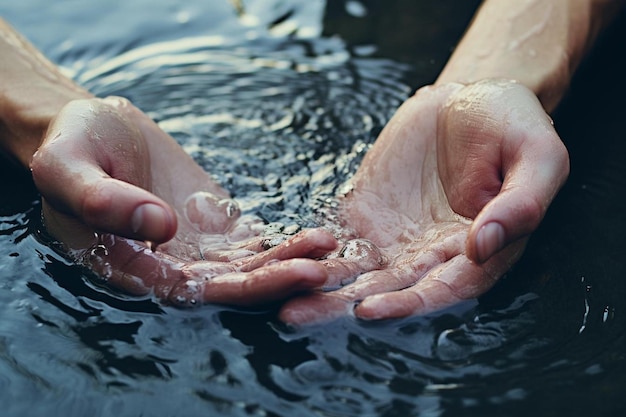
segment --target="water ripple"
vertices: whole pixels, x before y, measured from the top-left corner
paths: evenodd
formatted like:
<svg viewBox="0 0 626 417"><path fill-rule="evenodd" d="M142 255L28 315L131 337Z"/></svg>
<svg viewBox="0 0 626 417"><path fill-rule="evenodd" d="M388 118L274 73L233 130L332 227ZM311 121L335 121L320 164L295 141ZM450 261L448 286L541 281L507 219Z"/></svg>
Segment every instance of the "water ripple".
<svg viewBox="0 0 626 417"><path fill-rule="evenodd" d="M283 41L250 43L228 49L219 48L208 38L188 38L139 48L77 76L81 82L99 95L125 95L156 119L162 128L172 134L186 150L241 202L244 209L258 213L268 221L296 220L305 224L312 221L309 217L326 199L334 195L338 186L353 172L361 158L398 105L406 98L410 90L402 80L405 66L382 59L350 58L340 40L322 39L313 43L303 40L288 43Z"/></svg>
<svg viewBox="0 0 626 417"><path fill-rule="evenodd" d="M367 323L348 318L322 326L289 330L277 322L273 305L265 311L239 311L214 305L186 312L158 305L153 300L130 297L96 285L81 269L65 261L35 237L40 226L32 184L4 185L6 194L21 197L2 207L0 219L0 273L0 398L7 415L36 415L62 409L65 415L78 415L348 416L530 415L537 404L548 415L573 396L618 399L623 396L626 340L622 307L626 284L622 276L620 235L606 245L607 230L591 227L579 242L571 242L567 227L545 232L567 242L556 247L541 240L512 273L484 298L431 316L381 323ZM175 20L182 35L170 41L158 33L162 21L146 27L146 38L121 35L122 42L72 38L55 46L54 54L77 80L98 95L124 95L157 120L194 158L241 201L243 209L274 221L314 224L314 214L351 174L396 107L410 94L404 66L392 61L352 55L340 38L320 38L320 1L278 1L211 2L216 26L210 31L188 30L202 19L192 11L209 3L174 7L161 17L166 21ZM356 19L371 8L369 2L347 1L347 12ZM596 263L570 255L599 251ZM614 227L622 216L618 204L606 228ZM584 410L598 408L592 401L579 398L571 403L592 404ZM580 220L567 225L573 229L588 222ZM594 182L589 198L599 196ZM110 23L113 13L101 18ZM137 14L141 6L128 6Z"/></svg>

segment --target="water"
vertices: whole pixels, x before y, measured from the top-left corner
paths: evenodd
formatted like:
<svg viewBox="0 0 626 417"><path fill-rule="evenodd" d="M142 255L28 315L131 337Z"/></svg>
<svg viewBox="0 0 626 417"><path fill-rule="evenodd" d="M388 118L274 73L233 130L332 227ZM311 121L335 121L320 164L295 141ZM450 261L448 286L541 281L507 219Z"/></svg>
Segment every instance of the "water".
<svg viewBox="0 0 626 417"><path fill-rule="evenodd" d="M90 280L38 241L39 200L28 178L4 163L0 169L6 181L0 185L0 401L3 416L46 415L52 410L70 416L206 415L215 416L500 416L621 415L626 407L625 306L626 287L623 237L626 181L624 130L620 123L626 84L618 76L626 67L625 58L612 56L615 45L608 43L582 73L555 121L572 153L572 176L521 261L499 285L481 299L432 316L367 324L348 319L295 331L278 323L275 309L243 311L211 306L185 312L121 294ZM123 94L149 114L241 201L242 211L256 213L270 222L312 224L315 212L353 170L397 105L416 87L433 80L478 2L394 1L389 2L321 1L183 2L111 1L98 5L74 0L49 4L40 0L25 0L17 4L0 6L0 13L78 81L99 95ZM614 79L610 96L598 99L596 87Z"/></svg>

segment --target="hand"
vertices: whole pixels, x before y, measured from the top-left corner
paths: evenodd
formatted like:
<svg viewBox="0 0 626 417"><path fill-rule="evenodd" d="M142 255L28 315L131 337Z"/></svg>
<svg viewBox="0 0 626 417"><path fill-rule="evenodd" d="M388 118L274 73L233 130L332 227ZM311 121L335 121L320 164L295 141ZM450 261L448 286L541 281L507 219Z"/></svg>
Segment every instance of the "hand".
<svg viewBox="0 0 626 417"><path fill-rule="evenodd" d="M160 299L180 306L208 302L245 305L274 301L295 293L318 287L328 278L325 268L313 259L293 259L318 257L335 248L337 242L330 234L321 230L308 230L289 238L282 236L262 237L263 225L259 220L240 214L237 204L182 149L178 144L145 115L122 98L75 100L66 105L52 122L39 149L33 157L31 167L35 183L42 195L44 220L48 232L63 245L72 258L88 267L112 285L129 292L144 295L152 292ZM267 251L268 239L280 242Z"/></svg>
<svg viewBox="0 0 626 417"><path fill-rule="evenodd" d="M489 80L469 85L451 84L423 88L403 104L385 128L351 181L352 190L340 199L339 217L350 242L351 263L342 258L342 252L336 252L325 261L329 274L329 287L334 285L340 289L308 295L289 301L281 310L281 319L294 324L326 320L346 313L358 302L353 314L364 319L381 319L428 313L483 294L500 278L521 255L529 235L539 224L552 200L568 175L569 163L567 152L536 97L521 84L500 80ZM341 286L368 269L360 266L377 258L379 266L357 277L353 283Z"/></svg>

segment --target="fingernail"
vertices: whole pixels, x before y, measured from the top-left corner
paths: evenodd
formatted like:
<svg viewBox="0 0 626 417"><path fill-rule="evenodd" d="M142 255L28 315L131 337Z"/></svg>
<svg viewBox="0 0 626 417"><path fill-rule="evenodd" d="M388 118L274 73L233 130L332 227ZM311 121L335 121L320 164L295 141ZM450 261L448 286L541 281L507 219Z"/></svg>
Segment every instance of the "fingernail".
<svg viewBox="0 0 626 417"><path fill-rule="evenodd" d="M133 233L140 234L145 239L151 240L153 239L160 238L166 232L167 224L169 221L169 214L161 207L155 204L149 203L137 207L133 213L131 220L131 226Z"/></svg>
<svg viewBox="0 0 626 417"><path fill-rule="evenodd" d="M481 263L485 261L494 254L503 248L505 244L505 232L503 228L499 223L491 222L482 226L477 235L476 242L478 261Z"/></svg>

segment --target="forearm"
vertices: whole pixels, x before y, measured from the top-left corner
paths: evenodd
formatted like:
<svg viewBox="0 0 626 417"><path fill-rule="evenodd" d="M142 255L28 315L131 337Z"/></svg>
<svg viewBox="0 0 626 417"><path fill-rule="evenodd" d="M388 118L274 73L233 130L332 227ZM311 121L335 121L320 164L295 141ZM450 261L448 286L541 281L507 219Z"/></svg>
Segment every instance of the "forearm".
<svg viewBox="0 0 626 417"><path fill-rule="evenodd" d="M66 77L35 48L0 18L0 147L26 168L33 154L37 149L50 121L66 103L73 99L91 97L89 93L75 84Z"/></svg>
<svg viewBox="0 0 626 417"><path fill-rule="evenodd" d="M588 49L624 1L620 0L486 0L477 13L470 27L437 80L437 84L448 82L468 83L488 78L504 78L517 80L535 92L548 112L554 111L571 80L573 74Z"/></svg>

